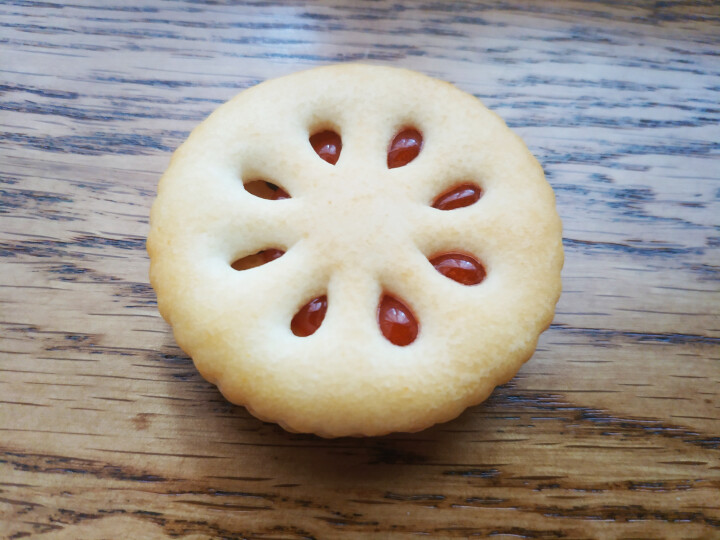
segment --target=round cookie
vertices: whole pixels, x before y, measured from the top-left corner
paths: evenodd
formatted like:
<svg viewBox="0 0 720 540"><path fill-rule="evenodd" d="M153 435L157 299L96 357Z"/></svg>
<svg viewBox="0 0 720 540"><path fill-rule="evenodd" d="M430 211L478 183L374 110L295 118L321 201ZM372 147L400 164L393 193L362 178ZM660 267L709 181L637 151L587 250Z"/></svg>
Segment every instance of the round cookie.
<svg viewBox="0 0 720 540"><path fill-rule="evenodd" d="M533 353L540 333L549 326L560 293L563 256L560 224L553 192L536 160L502 120L473 97L444 82L404 69L348 64L318 68L267 81L239 94L209 116L177 151L160 182L147 245L151 260L150 276L162 315L172 326L178 345L192 357L198 370L232 402L243 406L260 419L276 422L291 431L315 433L323 437L380 435L395 431L415 431L451 419L488 396L496 385L507 382ZM397 134L417 129L419 154L399 166L389 166L388 153L398 150ZM471 204L448 210L438 198L459 187L475 186L482 196ZM330 161L310 136L330 132L339 135L337 163ZM261 180L280 187L290 198L255 191L247 184ZM475 261L480 283L467 285L457 280ZM387 327L411 330L403 343L393 343ZM327 304L308 319L307 303L324 297ZM252 266L235 263L257 253ZM298 334L297 317L311 326ZM394 311L385 303L389 297L401 303ZM447 254L444 269L436 262Z"/></svg>

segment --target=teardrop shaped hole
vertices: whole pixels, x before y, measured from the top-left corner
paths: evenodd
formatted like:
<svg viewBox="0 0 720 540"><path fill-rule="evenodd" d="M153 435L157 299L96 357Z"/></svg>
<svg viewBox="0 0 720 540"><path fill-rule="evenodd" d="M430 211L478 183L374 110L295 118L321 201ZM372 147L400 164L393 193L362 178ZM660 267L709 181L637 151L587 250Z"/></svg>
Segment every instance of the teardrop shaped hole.
<svg viewBox="0 0 720 540"><path fill-rule="evenodd" d="M335 166L339 158L342 150L342 141L340 136L337 132L330 130L324 130L310 136L309 141L314 150L321 159Z"/></svg>
<svg viewBox="0 0 720 540"><path fill-rule="evenodd" d="M459 208L466 207L476 203L483 196L483 190L475 184L470 182L465 182L454 187L440 194L432 203L432 207L441 210L453 210Z"/></svg>
<svg viewBox="0 0 720 540"><path fill-rule="evenodd" d="M246 256L236 260L231 265L232 268L239 271L246 270L260 266L270 262L282 256L285 252L282 250L274 248L270 248L256 252L257 253Z"/></svg>
<svg viewBox="0 0 720 540"><path fill-rule="evenodd" d="M422 148L423 142L423 138L421 134L417 129L409 127L401 130L394 138L388 147L387 164L389 169L401 167L406 165L415 159L419 154Z"/></svg>
<svg viewBox="0 0 720 540"><path fill-rule="evenodd" d="M406 346L412 343L416 339L419 332L419 325L412 311L406 304L395 297L385 293L381 298L378 307L378 323L383 336L396 346Z"/></svg>
<svg viewBox="0 0 720 540"><path fill-rule="evenodd" d="M306 304L296 313L291 322L291 329L294 335L301 337L306 337L314 334L321 325L325 317L328 303L327 299L327 295L322 295L311 300Z"/></svg>
<svg viewBox="0 0 720 540"><path fill-rule="evenodd" d="M251 194L257 197L268 200L279 200L291 198L287 191L275 184L264 180L254 180L244 184L245 190Z"/></svg>
<svg viewBox="0 0 720 540"><path fill-rule="evenodd" d="M449 252L434 256L428 260L438 272L446 277L466 286L476 285L482 282L486 276L486 268L474 257L465 253L453 252Z"/></svg>

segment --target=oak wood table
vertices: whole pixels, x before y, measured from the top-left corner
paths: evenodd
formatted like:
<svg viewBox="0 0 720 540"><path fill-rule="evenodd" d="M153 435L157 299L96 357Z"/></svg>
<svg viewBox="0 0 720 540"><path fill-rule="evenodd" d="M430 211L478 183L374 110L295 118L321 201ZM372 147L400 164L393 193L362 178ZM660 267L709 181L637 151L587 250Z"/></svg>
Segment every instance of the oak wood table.
<svg viewBox="0 0 720 540"><path fill-rule="evenodd" d="M175 1L39 2L12 0L0 4L0 263L1 309L0 418L0 538L11 538L313 538L410 536L532 538L720 538L720 40L720 6L715 2L397 2L393 1L200 3ZM230 404L198 375L157 312L145 248L150 203L172 150L219 104L259 81L316 65L347 61L404 66L446 79L481 98L527 141L554 187L564 225L564 290L553 325L543 336L535 356L511 382L454 421L417 433L366 439L327 439L287 433Z"/></svg>

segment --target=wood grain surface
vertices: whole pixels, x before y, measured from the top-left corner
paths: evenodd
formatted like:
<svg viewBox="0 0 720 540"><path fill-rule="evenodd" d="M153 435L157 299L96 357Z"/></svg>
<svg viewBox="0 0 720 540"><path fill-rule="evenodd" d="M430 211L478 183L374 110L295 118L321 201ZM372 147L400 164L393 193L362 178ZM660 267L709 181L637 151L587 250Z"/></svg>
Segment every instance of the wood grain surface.
<svg viewBox="0 0 720 540"><path fill-rule="evenodd" d="M0 333L0 537L5 538L312 538L409 536L532 538L720 538L720 6L715 1L681 2L450 2L346 1L285 2L75 1L68 3L13 0L0 3ZM328 440L288 433L233 406L198 375L157 313L144 244L155 187L173 149L219 104L259 81L316 65L347 61L404 66L445 79L476 95L508 121L540 160L557 195L566 252L563 295L553 324L533 358L511 382L454 421L422 432L369 439Z"/></svg>

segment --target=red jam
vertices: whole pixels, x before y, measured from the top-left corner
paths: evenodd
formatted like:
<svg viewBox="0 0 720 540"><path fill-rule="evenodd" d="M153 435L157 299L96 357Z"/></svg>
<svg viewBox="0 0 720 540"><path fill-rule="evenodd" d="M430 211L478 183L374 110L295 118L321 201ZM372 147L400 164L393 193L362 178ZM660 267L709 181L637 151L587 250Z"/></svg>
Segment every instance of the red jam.
<svg viewBox="0 0 720 540"><path fill-rule="evenodd" d="M409 308L404 304L395 298L385 294L381 299L378 309L378 321L381 331L386 339L395 345L400 346L404 346L408 345L414 341L418 335L419 327L417 321Z"/></svg>
<svg viewBox="0 0 720 540"><path fill-rule="evenodd" d="M482 195L482 190L476 185L469 183L464 183L438 196L433 203L432 207L442 210L451 210L472 205L479 200Z"/></svg>
<svg viewBox="0 0 720 540"><path fill-rule="evenodd" d="M327 130L312 135L309 140L316 153L325 161L333 165L337 164L342 148L342 142L340 137L337 133Z"/></svg>
<svg viewBox="0 0 720 540"><path fill-rule="evenodd" d="M422 136L416 129L408 128L399 132L393 140L388 150L387 165L389 169L405 166L413 160L419 155L422 145L423 140Z"/></svg>
<svg viewBox="0 0 720 540"><path fill-rule="evenodd" d="M300 309L293 318L291 322L291 330L297 336L302 337L306 337L314 334L321 325L325 316L327 308L327 296L323 295L312 300Z"/></svg>
<svg viewBox="0 0 720 540"><path fill-rule="evenodd" d="M458 253L447 253L434 257L430 261L437 271L443 275L455 281L464 285L474 285L478 284L484 280L486 276L486 271L482 264L471 256Z"/></svg>
<svg viewBox="0 0 720 540"><path fill-rule="evenodd" d="M244 186L249 193L263 199L272 200L288 199L290 196L285 190L274 184L263 180L257 180L246 183Z"/></svg>
<svg viewBox="0 0 720 540"><path fill-rule="evenodd" d="M231 264L232 268L236 270L246 270L260 266L272 261L282 256L285 252L282 250L270 248L242 258L235 261Z"/></svg>

